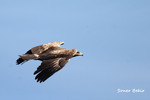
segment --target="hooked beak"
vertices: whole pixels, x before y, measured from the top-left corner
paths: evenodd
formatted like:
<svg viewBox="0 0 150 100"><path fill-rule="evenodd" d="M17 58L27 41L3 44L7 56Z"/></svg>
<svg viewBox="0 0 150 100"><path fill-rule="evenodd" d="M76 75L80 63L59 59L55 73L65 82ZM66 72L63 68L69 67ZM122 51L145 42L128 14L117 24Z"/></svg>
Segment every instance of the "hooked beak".
<svg viewBox="0 0 150 100"><path fill-rule="evenodd" d="M79 52L81 53L76 54L79 56L83 56L83 53Z"/></svg>
<svg viewBox="0 0 150 100"><path fill-rule="evenodd" d="M83 56L83 54L79 52L77 52L73 57L79 56Z"/></svg>
<svg viewBox="0 0 150 100"><path fill-rule="evenodd" d="M64 45L64 42L62 42L61 45Z"/></svg>

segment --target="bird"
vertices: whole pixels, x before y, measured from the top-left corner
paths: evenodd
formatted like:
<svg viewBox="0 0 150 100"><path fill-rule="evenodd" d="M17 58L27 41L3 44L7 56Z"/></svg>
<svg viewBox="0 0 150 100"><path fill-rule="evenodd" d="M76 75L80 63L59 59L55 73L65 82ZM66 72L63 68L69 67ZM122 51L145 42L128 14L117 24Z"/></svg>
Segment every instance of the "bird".
<svg viewBox="0 0 150 100"><path fill-rule="evenodd" d="M41 83L42 82L43 82L53 75L55 73L64 67L68 62L71 58L78 56L83 56L83 54L76 49L69 49L63 48L60 46L64 44L64 42L62 41L55 41L57 42L53 42L40 45L32 48L25 53L26 54L19 55L19 57L16 61L16 63L17 65L22 64L30 60L39 60L43 62L41 64L38 68L37 66L37 70L34 73L35 76L36 74L35 79L36 81Z"/></svg>

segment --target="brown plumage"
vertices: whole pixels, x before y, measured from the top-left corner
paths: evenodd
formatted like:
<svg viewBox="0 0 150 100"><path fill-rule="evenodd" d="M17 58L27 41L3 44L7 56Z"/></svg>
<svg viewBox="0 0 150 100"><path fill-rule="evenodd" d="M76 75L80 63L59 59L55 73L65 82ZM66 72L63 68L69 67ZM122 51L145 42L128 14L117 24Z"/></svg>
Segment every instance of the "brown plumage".
<svg viewBox="0 0 150 100"><path fill-rule="evenodd" d="M56 72L63 68L68 62L72 57L78 56L82 56L84 55L75 49L68 49L62 48L59 46L65 43L61 41L59 41L57 42L48 43L38 46L32 48L24 54L23 55L19 55L20 57L17 61L16 60L17 64L22 64L27 61L30 60L41 60L42 62L41 64L34 73L35 76L36 74L35 80L36 78L37 82L43 82Z"/></svg>

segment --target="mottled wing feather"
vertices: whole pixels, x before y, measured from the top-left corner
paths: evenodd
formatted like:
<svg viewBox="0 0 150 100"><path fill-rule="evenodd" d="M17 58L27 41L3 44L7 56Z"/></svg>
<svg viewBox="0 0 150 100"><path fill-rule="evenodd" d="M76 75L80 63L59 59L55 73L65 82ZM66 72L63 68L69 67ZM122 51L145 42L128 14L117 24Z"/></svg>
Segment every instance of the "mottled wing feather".
<svg viewBox="0 0 150 100"><path fill-rule="evenodd" d="M31 49L32 53L37 54L39 54L48 49L48 47L42 45L40 46L34 47Z"/></svg>
<svg viewBox="0 0 150 100"><path fill-rule="evenodd" d="M31 49L32 53L37 54L39 54L43 52L52 47L61 47L59 46L65 42L59 41L58 42L54 42L48 43L38 46L34 47Z"/></svg>
<svg viewBox="0 0 150 100"><path fill-rule="evenodd" d="M51 59L64 57L68 57L68 55L66 49L59 47L52 47L42 53L40 55L40 59L43 60L47 60Z"/></svg>
<svg viewBox="0 0 150 100"><path fill-rule="evenodd" d="M55 58L57 59L46 60L45 59L42 63L37 69L37 70L33 73L38 75L34 78L38 81L36 82L43 82L56 72L58 71L65 66L65 65L69 60L70 59L62 58Z"/></svg>
<svg viewBox="0 0 150 100"><path fill-rule="evenodd" d="M45 60L44 60L34 73L34 75L43 70L50 67L50 66L54 67L53 66L57 65L58 62L60 58L55 58L57 59Z"/></svg>

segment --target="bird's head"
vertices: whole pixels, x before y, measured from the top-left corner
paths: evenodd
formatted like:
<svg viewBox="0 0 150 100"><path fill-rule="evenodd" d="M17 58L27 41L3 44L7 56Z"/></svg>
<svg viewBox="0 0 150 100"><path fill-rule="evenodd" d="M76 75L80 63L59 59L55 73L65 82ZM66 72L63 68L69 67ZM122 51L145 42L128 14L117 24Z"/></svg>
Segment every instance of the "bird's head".
<svg viewBox="0 0 150 100"><path fill-rule="evenodd" d="M75 55L73 57L79 56L83 56L83 54L81 52L77 51Z"/></svg>

